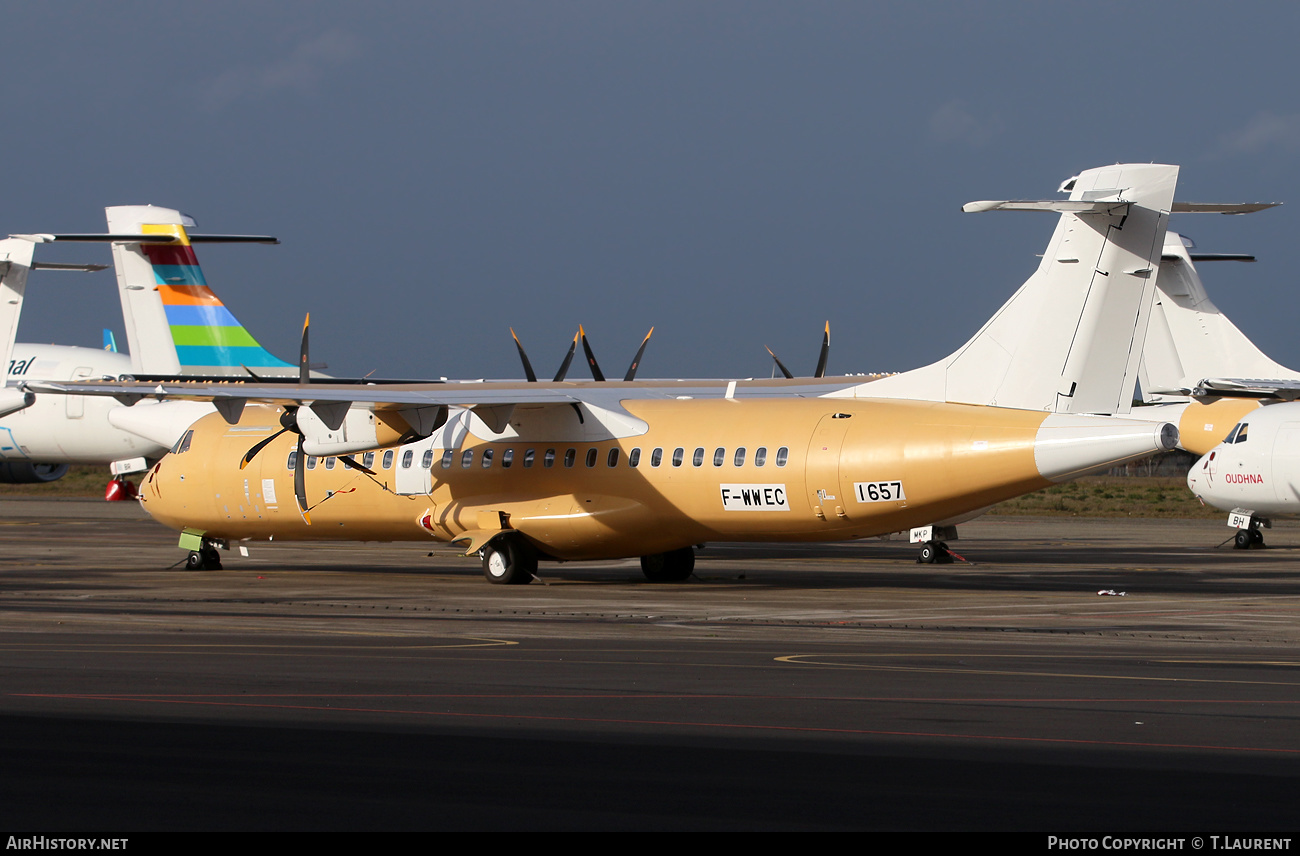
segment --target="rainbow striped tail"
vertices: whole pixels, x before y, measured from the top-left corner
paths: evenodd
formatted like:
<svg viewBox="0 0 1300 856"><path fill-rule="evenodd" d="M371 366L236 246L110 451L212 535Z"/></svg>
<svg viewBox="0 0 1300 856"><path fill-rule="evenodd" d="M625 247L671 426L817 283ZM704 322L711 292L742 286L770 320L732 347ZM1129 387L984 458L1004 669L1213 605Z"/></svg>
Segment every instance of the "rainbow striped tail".
<svg viewBox="0 0 1300 856"><path fill-rule="evenodd" d="M186 228L195 226L193 219L176 210L150 206L117 206L106 209L110 234L135 236L158 235L159 242L114 242L112 247L134 373L149 375L171 375L249 377L245 367L260 376L297 376L297 367L266 352L207 285Z"/></svg>

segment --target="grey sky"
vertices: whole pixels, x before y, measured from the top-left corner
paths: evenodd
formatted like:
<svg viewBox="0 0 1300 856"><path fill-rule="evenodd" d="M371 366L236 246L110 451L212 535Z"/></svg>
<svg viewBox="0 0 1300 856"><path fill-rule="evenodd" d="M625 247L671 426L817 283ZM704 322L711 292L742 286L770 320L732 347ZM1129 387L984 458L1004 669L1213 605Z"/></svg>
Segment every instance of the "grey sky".
<svg viewBox="0 0 1300 856"><path fill-rule="evenodd" d="M1205 201L1286 200L1290 206L1249 217L1183 216L1173 224L1209 251L1258 253L1259 264L1207 266L1202 272L1215 301L1271 356L1300 369L1292 247L1300 214L1300 111L1294 43L1300 11L1294 4L601 2L237 3L55 2L6 8L3 232L103 230L103 206L146 202L184 209L207 231L276 233L284 245L201 248L206 279L261 342L291 360L303 312L312 312L314 356L336 372L396 376L520 376L507 327L515 327L540 372L552 372L581 321L609 374L621 373L647 328L657 329L642 366L645 376L768 375L767 343L796 371L811 371L824 320L832 321L832 372L909 369L946 354L967 338L1033 269L1053 225L1050 216L958 213L969 199L1049 196L1062 179L1085 168L1123 160L1181 163L1180 199ZM97 346L102 325L122 330L111 274L34 276L19 339ZM47 260L107 259L106 248L46 253Z"/></svg>

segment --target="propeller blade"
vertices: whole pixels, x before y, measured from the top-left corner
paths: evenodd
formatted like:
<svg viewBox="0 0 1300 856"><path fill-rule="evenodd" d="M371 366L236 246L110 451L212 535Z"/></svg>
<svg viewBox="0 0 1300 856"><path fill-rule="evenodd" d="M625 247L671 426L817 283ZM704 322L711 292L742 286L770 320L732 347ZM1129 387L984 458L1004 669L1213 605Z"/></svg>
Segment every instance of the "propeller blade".
<svg viewBox="0 0 1300 856"><path fill-rule="evenodd" d="M773 359L777 367L787 379L792 379L794 376L769 347L765 347L769 354Z"/></svg>
<svg viewBox="0 0 1300 856"><path fill-rule="evenodd" d="M624 381L633 381L636 375L642 356L655 327L652 327L643 340L624 378Z"/></svg>
<svg viewBox="0 0 1300 856"><path fill-rule="evenodd" d="M579 332L586 357L594 380L601 382L606 380L597 363L582 326L580 325Z"/></svg>
<svg viewBox="0 0 1300 856"><path fill-rule="evenodd" d="M829 329L829 320L826 323L823 341L821 347L818 363L813 376L816 378L820 378L824 377L827 365L830 344Z"/></svg>
<svg viewBox="0 0 1300 856"><path fill-rule="evenodd" d="M537 378L529 360L523 347L514 331L510 327L510 331L515 343L521 360L523 365L528 382L537 382Z"/></svg>
<svg viewBox="0 0 1300 856"><path fill-rule="evenodd" d="M304 322L300 351L299 374L299 382L303 384L310 384L310 369L309 356L308 333L310 317L308 312Z"/></svg>
<svg viewBox="0 0 1300 856"><path fill-rule="evenodd" d="M579 335L575 333L575 336L568 352L554 378L554 382L560 382L564 380L573 358L575 354Z"/></svg>
<svg viewBox="0 0 1300 856"><path fill-rule="evenodd" d="M260 441L248 450L241 460L240 465L241 470L245 468L255 457L264 448L277 438L288 431L288 427L283 429Z"/></svg>
<svg viewBox="0 0 1300 856"><path fill-rule="evenodd" d="M344 465L361 471L372 476L376 475L375 471L371 470L360 463L352 456L348 455L339 455L338 458Z"/></svg>
<svg viewBox="0 0 1300 856"><path fill-rule="evenodd" d="M301 513L308 525L311 524L305 490L306 457L304 453L304 436L300 434L297 441L297 461L294 472L294 484L295 496Z"/></svg>

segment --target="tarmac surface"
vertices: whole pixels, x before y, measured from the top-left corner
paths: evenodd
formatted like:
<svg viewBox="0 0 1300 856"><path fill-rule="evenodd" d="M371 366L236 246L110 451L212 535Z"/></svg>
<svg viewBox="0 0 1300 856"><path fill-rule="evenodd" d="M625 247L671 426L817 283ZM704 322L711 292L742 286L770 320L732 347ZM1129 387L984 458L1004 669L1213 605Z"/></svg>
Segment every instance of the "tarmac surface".
<svg viewBox="0 0 1300 856"><path fill-rule="evenodd" d="M679 586L646 583L636 561L541 566L543 585L489 586L476 561L439 544L252 544L250 557L224 553L225 571L187 572L174 534L147 519L134 503L20 499L0 501L0 825L54 836L79 831L401 829L1001 829L1066 833L1286 831L1300 827L1300 524L1279 523L1260 551L1215 547L1233 531L1214 521L989 517L965 525L954 549L976 564L918 565L913 546L897 540L806 547L710 545L698 552L695 578Z"/></svg>

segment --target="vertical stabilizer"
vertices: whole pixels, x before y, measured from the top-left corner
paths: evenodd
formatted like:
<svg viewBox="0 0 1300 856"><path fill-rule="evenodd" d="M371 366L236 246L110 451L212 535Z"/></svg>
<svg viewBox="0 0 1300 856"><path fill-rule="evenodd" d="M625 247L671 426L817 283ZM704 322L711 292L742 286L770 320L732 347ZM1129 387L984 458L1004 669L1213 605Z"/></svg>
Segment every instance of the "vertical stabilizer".
<svg viewBox="0 0 1300 856"><path fill-rule="evenodd" d="M6 372L11 360L28 277L33 261L35 242L25 238L10 237L0 242L0 348L4 348L1 364Z"/></svg>
<svg viewBox="0 0 1300 856"><path fill-rule="evenodd" d="M1163 242L1178 174L1177 165L1123 164L1086 171L1061 185L1070 195L1068 200L969 203L966 211L1023 210L1059 212L1060 219L1037 271L970 341L948 357L923 368L860 385L850 393L859 397L888 397L976 404L1067 413L1127 413L1131 406Z"/></svg>
<svg viewBox="0 0 1300 856"><path fill-rule="evenodd" d="M1260 351L1210 300L1188 249L1189 242L1176 233L1168 231L1164 244L1154 303L1143 351L1140 384L1145 400L1152 402L1184 401L1204 378L1214 377L1297 380L1300 374L1279 364Z"/></svg>
<svg viewBox="0 0 1300 856"><path fill-rule="evenodd" d="M262 376L296 376L297 368L265 351L207 286L186 229L195 225L193 219L176 210L152 206L118 206L106 208L109 233L119 235L159 235L160 242L113 242L112 248L133 370L138 374L248 377L243 366Z"/></svg>

